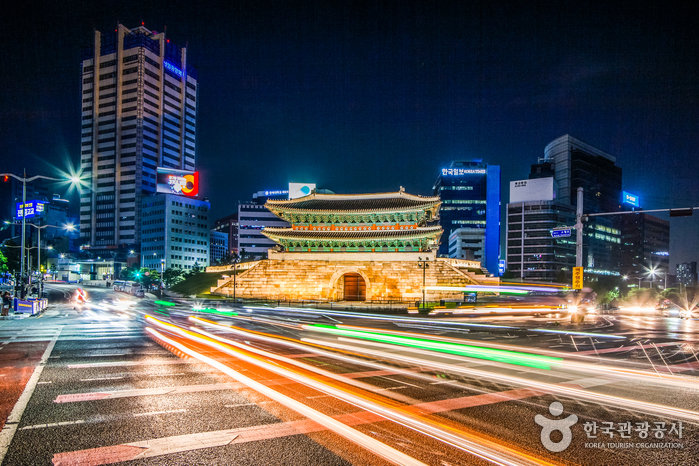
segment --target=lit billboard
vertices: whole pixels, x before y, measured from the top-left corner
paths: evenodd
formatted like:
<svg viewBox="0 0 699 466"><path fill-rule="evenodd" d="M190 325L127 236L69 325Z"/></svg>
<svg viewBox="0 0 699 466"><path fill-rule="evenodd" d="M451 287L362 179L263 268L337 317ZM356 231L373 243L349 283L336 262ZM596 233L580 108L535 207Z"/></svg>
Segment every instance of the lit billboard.
<svg viewBox="0 0 699 466"><path fill-rule="evenodd" d="M634 207L640 208L640 197L636 195L623 191L622 194L622 202L626 204L628 204Z"/></svg>
<svg viewBox="0 0 699 466"><path fill-rule="evenodd" d="M25 203L23 210L22 203L16 203L16 218L21 218L25 215L25 218L32 218L43 215L44 210L44 206L45 202L33 200Z"/></svg>
<svg viewBox="0 0 699 466"><path fill-rule="evenodd" d="M515 181L510 181L510 203L526 202L531 201L551 201L556 198L557 184L552 176L547 178L531 179Z"/></svg>
<svg viewBox="0 0 699 466"><path fill-rule="evenodd" d="M173 194L191 197L196 197L199 193L199 173L181 170L157 167L157 193Z"/></svg>
<svg viewBox="0 0 699 466"><path fill-rule="evenodd" d="M316 183L289 183L289 199L293 199L308 196L312 191L316 189Z"/></svg>

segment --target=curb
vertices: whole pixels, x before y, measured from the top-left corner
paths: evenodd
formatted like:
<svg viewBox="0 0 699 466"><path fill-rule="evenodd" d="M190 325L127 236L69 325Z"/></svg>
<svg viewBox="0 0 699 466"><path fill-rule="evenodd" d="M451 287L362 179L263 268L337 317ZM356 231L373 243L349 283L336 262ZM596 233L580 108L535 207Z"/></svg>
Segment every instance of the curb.
<svg viewBox="0 0 699 466"><path fill-rule="evenodd" d="M161 346L182 359L190 359L191 357L173 346L165 342L158 338L154 335L149 333L148 336L149 338Z"/></svg>

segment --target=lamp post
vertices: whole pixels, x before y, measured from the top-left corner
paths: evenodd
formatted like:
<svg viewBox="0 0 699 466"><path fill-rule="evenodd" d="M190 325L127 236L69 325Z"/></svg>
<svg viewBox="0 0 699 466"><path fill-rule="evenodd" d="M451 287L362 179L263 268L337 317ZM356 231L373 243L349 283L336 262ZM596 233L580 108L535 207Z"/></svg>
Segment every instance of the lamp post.
<svg viewBox="0 0 699 466"><path fill-rule="evenodd" d="M165 259L161 259L160 261L161 263L161 267L160 286L160 298L162 301L163 297L163 283L164 267Z"/></svg>
<svg viewBox="0 0 699 466"><path fill-rule="evenodd" d="M424 260L420 257L418 257L418 267L422 269L423 273L422 300L422 308L425 309L426 293L425 287L426 285L426 270L429 266L429 259L427 256Z"/></svg>
<svg viewBox="0 0 699 466"><path fill-rule="evenodd" d="M39 175L29 178L26 177L26 170L23 171L23 177L20 177L11 173L0 173L0 176L10 176L22 182L22 228L21 251L21 268L20 277L22 283L21 292L21 299L25 298L24 277L25 273L24 266L26 223L26 183L31 182L37 179L44 179L52 181L65 181L60 179L56 178ZM71 177L69 182L74 183L79 182L79 178Z"/></svg>
<svg viewBox="0 0 699 466"><path fill-rule="evenodd" d="M237 268L237 264L240 260L240 258L236 253L236 257L234 259L234 296L233 294L234 303L237 302L236 299L236 282Z"/></svg>
<svg viewBox="0 0 699 466"><path fill-rule="evenodd" d="M68 223L62 226L54 225L35 225L32 223L27 223L23 222L23 230L27 225L36 228L37 239L37 243L36 247L37 251L37 269L41 275L41 231L45 228L56 228L71 231L75 230L75 225ZM29 254L27 254L27 272L31 275L31 258ZM22 250L22 257L24 257L24 249L34 249L34 246L31 247L21 246ZM41 280L39 285L40 289L40 296L41 296L43 280ZM10 224L16 225L18 223L5 221L6 226ZM24 259L22 259L22 270L24 270ZM24 243L24 234L22 234L22 243ZM54 249L50 246L45 249ZM22 220L24 220L24 215L22 215Z"/></svg>

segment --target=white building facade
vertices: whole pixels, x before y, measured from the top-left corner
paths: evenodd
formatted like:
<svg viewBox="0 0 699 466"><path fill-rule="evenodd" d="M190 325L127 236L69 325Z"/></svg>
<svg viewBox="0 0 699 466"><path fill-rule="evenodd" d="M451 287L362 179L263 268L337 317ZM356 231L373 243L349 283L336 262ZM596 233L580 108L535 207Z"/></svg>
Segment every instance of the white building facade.
<svg viewBox="0 0 699 466"><path fill-rule="evenodd" d="M142 267L158 270L170 268L190 269L196 266L203 267L210 265L209 252L209 217L210 205L209 201L168 194L158 194L143 199L142 206L141 234L142 232L141 263Z"/></svg>

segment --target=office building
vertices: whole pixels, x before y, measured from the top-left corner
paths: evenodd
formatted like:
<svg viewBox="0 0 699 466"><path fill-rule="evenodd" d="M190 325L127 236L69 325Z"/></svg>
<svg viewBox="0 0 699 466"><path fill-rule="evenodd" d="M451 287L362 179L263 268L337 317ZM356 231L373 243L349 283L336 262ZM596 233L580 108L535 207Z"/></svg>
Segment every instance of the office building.
<svg viewBox="0 0 699 466"><path fill-rule="evenodd" d="M290 227L289 223L281 219L267 209L264 204L262 205L251 203L242 203L238 205L238 252L242 260L259 260L267 257L267 250L275 246L277 243L263 234L262 230L267 227L282 228Z"/></svg>
<svg viewBox="0 0 699 466"><path fill-rule="evenodd" d="M584 187L583 199L584 213L614 212L619 210L619 205L621 201L622 169L615 165L615 157L569 135L565 135L549 143L544 150L544 160L540 163L553 165L554 177L558 187L557 200L566 204L577 205L577 187ZM535 164L532 168L532 175L536 175L539 166Z"/></svg>
<svg viewBox="0 0 699 466"><path fill-rule="evenodd" d="M686 287L692 287L697 286L697 264L696 260L695 261L677 264L676 269L676 282Z"/></svg>
<svg viewBox="0 0 699 466"><path fill-rule="evenodd" d="M583 187L583 210L585 214L619 211L622 197L622 169L615 165L615 157L603 151L569 135L564 135L549 143L544 150L544 157L531 167L530 179L553 177L557 185L556 200L561 205L571 205L575 211L577 204L577 187ZM583 248L583 264L586 273L600 275L619 275L620 250L621 234L615 219L611 217L590 217L584 225Z"/></svg>
<svg viewBox="0 0 699 466"><path fill-rule="evenodd" d="M237 212L217 220L216 219L213 230L227 235L228 255L234 255L238 253L238 212Z"/></svg>
<svg viewBox="0 0 699 466"><path fill-rule="evenodd" d="M440 196L442 202L439 213L440 221L445 234L438 251L440 256L449 256L449 239L454 231L460 228L474 228L484 230L485 243L482 264L490 273L497 275L499 268L500 234L500 212L501 184L500 166L486 164L480 159L452 162L449 168L443 168L433 187L434 195Z"/></svg>
<svg viewBox="0 0 699 466"><path fill-rule="evenodd" d="M210 203L206 200L202 200L169 194L157 194L143 199L142 204L141 231L142 235L141 258L141 266L157 270L166 269L172 267L184 269L190 269L196 266L203 267L210 265L209 256L209 217Z"/></svg>
<svg viewBox="0 0 699 466"><path fill-rule="evenodd" d="M565 282L575 263L575 229L561 232L559 236L554 237L552 231L569 227L575 223L575 209L570 205L557 201L558 187L553 177L514 181L510 182L510 201L507 206L507 258L506 267L514 276L523 280L532 280L550 282Z"/></svg>
<svg viewBox="0 0 699 466"><path fill-rule="evenodd" d="M632 279L652 280L664 283L665 277L669 272L670 222L640 211L639 213L620 215L618 221L621 231L621 253L620 272ZM655 276L651 278L651 271L655 271Z"/></svg>
<svg viewBox="0 0 699 466"><path fill-rule="evenodd" d="M219 262L225 260L229 256L228 239L228 234L211 229L209 239L209 259L211 264L215 265Z"/></svg>
<svg viewBox="0 0 699 466"><path fill-rule="evenodd" d="M81 64L82 94L81 170L91 176L90 189L82 190L80 211L80 226L83 248L92 250L137 249L141 241L140 231L142 199L156 193L156 168L161 167L194 171L196 163L196 125L198 98L197 72L189 65L186 49L169 42L165 34L149 30L142 26L130 30L120 24L114 32L95 31L93 45L83 52Z"/></svg>
<svg viewBox="0 0 699 466"><path fill-rule="evenodd" d="M449 238L449 257L460 259L481 261L482 263L485 253L485 230L477 228L458 228L452 232Z"/></svg>
<svg viewBox="0 0 699 466"><path fill-rule="evenodd" d="M269 200L286 200L289 196L290 190L269 190L253 193L251 202L238 204L237 223L238 234L236 240L238 253L242 260L258 260L267 257L267 250L275 246L275 242L261 233L265 227L286 228L289 224L280 219L265 208L265 203Z"/></svg>

